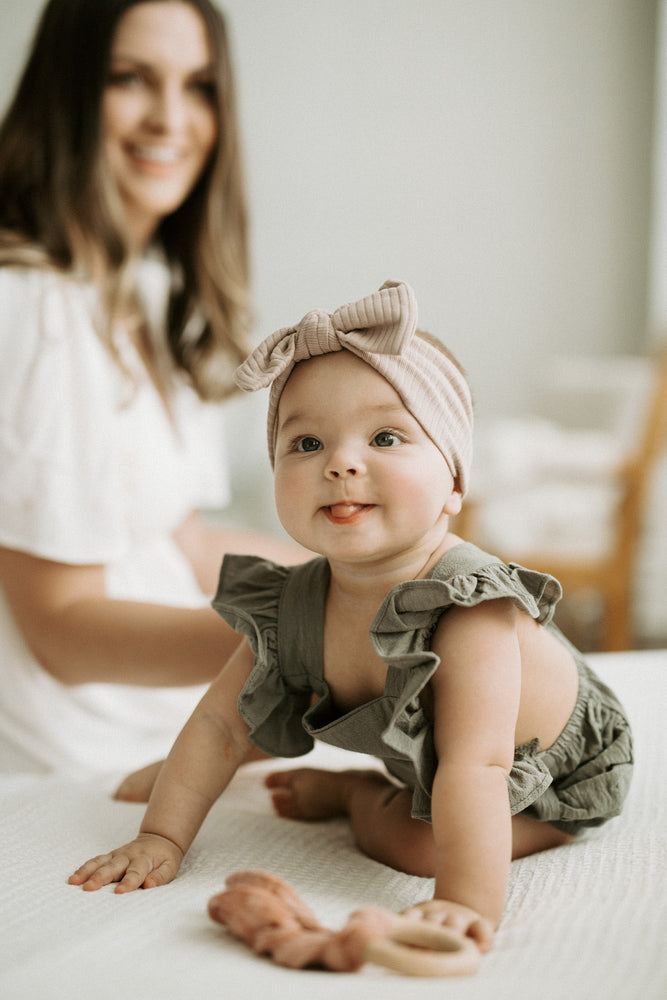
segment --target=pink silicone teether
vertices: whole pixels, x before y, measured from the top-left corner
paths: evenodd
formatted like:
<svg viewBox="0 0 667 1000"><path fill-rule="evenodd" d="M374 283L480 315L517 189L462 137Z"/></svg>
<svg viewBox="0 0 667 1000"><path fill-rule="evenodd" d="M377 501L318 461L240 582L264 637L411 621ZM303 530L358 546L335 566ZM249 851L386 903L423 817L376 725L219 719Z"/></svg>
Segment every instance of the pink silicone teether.
<svg viewBox="0 0 667 1000"><path fill-rule="evenodd" d="M365 908L354 913L340 932L325 929L290 885L271 873L256 871L234 873L226 881L226 889L209 900L209 915L259 954L270 956L278 964L292 968L319 967L336 971L353 972L368 962L411 976L453 976L475 973L481 959L480 953L472 940L450 929L429 922L395 914L378 907Z"/></svg>

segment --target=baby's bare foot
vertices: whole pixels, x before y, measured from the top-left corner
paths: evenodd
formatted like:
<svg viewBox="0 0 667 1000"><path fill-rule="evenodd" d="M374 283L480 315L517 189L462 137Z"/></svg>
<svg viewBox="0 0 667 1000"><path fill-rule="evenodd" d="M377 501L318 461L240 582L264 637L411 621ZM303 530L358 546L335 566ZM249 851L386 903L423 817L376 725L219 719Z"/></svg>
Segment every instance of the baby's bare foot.
<svg viewBox="0 0 667 1000"><path fill-rule="evenodd" d="M113 796L116 800L130 802L141 803L148 802L155 782L164 762L160 760L130 774L120 783ZM256 748L253 748L246 758L246 762L251 762L269 759L269 755L264 753Z"/></svg>
<svg viewBox="0 0 667 1000"><path fill-rule="evenodd" d="M266 778L266 786L271 790L273 804L277 813L283 817L308 821L315 821L331 818L345 813L345 772L334 772L310 768L300 768L292 770L274 772Z"/></svg>
<svg viewBox="0 0 667 1000"><path fill-rule="evenodd" d="M352 793L359 785L372 781L386 781L383 776L376 771L352 770L332 771L312 768L301 768L274 772L266 778L265 784L271 790L273 804L277 813L283 817L308 821L317 821L349 814L349 800Z"/></svg>
<svg viewBox="0 0 667 1000"><path fill-rule="evenodd" d="M153 787L164 762L158 761L128 775L121 783L114 794L116 800L139 803L148 801Z"/></svg>

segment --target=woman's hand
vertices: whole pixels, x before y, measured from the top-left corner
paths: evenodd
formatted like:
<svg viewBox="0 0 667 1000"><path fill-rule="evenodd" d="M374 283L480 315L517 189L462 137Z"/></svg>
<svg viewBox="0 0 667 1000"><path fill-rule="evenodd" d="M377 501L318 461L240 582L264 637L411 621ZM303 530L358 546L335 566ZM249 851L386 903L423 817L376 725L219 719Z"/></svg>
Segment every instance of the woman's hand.
<svg viewBox="0 0 667 1000"><path fill-rule="evenodd" d="M442 899L432 899L415 905L402 911L402 915L411 919L428 921L440 925L453 928L463 935L473 939L482 953L490 951L494 938L494 929L491 921L483 917L475 911L463 905Z"/></svg>
<svg viewBox="0 0 667 1000"><path fill-rule="evenodd" d="M68 880L71 885L80 885L85 891L94 891L114 882L118 882L115 893L125 893L140 888L152 888L166 884L172 880L178 872L183 856L183 851L173 842L159 835L147 833L141 833L131 842L107 854L98 856L86 862Z"/></svg>

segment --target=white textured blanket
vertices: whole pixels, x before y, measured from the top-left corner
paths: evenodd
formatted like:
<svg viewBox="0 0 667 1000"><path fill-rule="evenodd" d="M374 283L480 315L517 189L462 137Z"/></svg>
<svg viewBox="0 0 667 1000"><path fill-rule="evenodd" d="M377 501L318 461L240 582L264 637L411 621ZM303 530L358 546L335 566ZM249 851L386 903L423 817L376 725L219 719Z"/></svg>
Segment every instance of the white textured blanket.
<svg viewBox="0 0 667 1000"><path fill-rule="evenodd" d="M358 854L344 820L306 825L274 817L261 779L276 763L248 765L210 813L175 882L163 888L118 897L108 890L89 894L66 884L67 875L84 859L134 836L143 807L116 803L92 786L39 777L4 778L0 783L0 997L7 1000L185 1000L218 997L233 1000L289 996L292 1000L375 997L480 1000L661 1000L667 997L667 651L663 653L608 654L591 660L624 701L635 730L637 765L633 787L623 816L572 845L513 863L505 915L493 950L483 961L480 972L471 979L409 980L370 965L354 975L282 969L254 955L208 918L205 905L231 872L247 868L267 869L290 881L326 927L339 928L353 909L373 903L397 910L431 893L431 882L398 874ZM307 762L347 767L351 756L319 746Z"/></svg>

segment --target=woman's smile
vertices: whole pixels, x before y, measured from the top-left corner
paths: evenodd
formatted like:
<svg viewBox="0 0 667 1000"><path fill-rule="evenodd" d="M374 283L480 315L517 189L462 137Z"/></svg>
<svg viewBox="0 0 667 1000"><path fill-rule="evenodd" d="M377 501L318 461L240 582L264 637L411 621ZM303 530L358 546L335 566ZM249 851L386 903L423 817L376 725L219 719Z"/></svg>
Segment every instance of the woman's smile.
<svg viewBox="0 0 667 1000"><path fill-rule="evenodd" d="M185 158L186 153L174 145L141 145L128 143L127 148L128 155L144 168L167 167L178 163Z"/></svg>
<svg viewBox="0 0 667 1000"><path fill-rule="evenodd" d="M195 8L185 2L156 2L136 4L128 9L119 22L112 48L110 74L103 101L103 127L105 155L125 209L127 223L138 246L147 243L163 218L179 208L195 186L208 162L217 139L218 130L212 82L212 53L204 21Z"/></svg>

